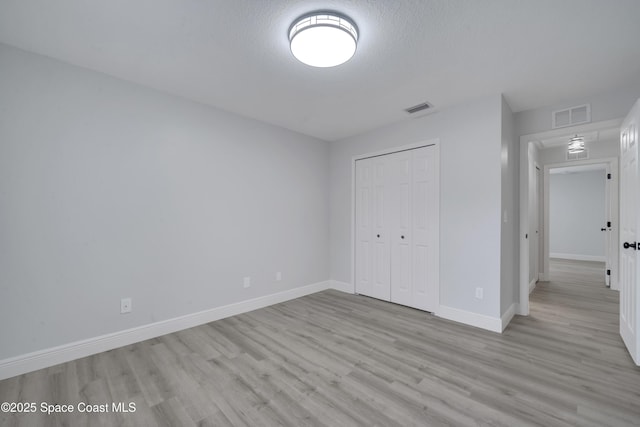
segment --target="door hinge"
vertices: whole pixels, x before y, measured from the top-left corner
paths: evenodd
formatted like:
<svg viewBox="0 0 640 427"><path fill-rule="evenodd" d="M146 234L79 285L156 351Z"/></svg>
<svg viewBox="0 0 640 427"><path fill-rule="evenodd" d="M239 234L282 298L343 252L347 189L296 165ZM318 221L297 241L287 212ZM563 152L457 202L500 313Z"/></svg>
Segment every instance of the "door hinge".
<svg viewBox="0 0 640 427"><path fill-rule="evenodd" d="M606 275L609 276L611 275L611 270L609 269L606 270Z"/></svg>
<svg viewBox="0 0 640 427"><path fill-rule="evenodd" d="M608 180L612 179L612 177L611 173L608 173L607 175L607 179L610 179Z"/></svg>

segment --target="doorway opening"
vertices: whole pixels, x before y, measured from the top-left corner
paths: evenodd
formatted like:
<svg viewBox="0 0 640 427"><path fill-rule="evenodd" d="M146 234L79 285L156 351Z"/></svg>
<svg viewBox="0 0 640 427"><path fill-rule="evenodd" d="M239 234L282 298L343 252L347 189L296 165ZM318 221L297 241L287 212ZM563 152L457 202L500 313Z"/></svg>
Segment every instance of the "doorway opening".
<svg viewBox="0 0 640 427"><path fill-rule="evenodd" d="M543 194L544 204L545 241L541 253L541 259L546 264L542 269L551 276L550 260L569 260L585 262L600 278L603 285L609 287L618 280L612 280L612 273L618 269L614 264L613 249L618 246L612 242L617 231L617 206L612 206L612 201L617 201L613 172L615 161L567 166L561 165L545 165L545 190Z"/></svg>
<svg viewBox="0 0 640 427"><path fill-rule="evenodd" d="M618 261L618 142L621 119L617 119L595 123L521 136L520 141L520 277L518 315L529 315L529 295L535 286L536 281L549 281L550 236L549 231L549 196L550 170L574 167L591 168L605 168L607 176L610 176L608 196L601 209L605 211L606 222L597 226L598 232L609 236L607 247L608 252L605 256L606 267L602 269L604 275L610 269L610 276L607 280L612 289L617 289ZM567 160L567 141L576 134L585 135L589 145L590 159L578 160ZM610 220L611 226L605 227ZM601 232L601 228L608 229Z"/></svg>

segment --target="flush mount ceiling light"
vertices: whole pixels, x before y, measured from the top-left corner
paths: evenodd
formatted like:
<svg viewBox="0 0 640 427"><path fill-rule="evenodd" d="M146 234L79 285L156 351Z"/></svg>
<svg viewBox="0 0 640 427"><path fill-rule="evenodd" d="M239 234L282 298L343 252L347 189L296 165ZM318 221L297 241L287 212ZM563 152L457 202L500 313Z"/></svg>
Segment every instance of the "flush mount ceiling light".
<svg viewBox="0 0 640 427"><path fill-rule="evenodd" d="M358 37L358 30L354 22L349 18L334 12L314 12L303 16L294 21L289 30L289 38L291 51L295 58L303 63L315 67L333 67L346 62L353 56L356 50Z"/></svg>
<svg viewBox="0 0 640 427"><path fill-rule="evenodd" d="M568 152L572 154L579 153L583 152L585 149L585 144L584 137L576 135L574 137L570 138L568 146Z"/></svg>

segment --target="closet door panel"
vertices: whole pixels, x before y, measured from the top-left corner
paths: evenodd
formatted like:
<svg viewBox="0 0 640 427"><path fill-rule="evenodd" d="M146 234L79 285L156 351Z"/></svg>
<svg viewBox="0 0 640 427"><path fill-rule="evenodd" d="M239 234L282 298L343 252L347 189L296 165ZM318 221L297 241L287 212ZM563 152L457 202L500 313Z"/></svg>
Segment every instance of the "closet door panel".
<svg viewBox="0 0 640 427"><path fill-rule="evenodd" d="M356 161L356 193L355 207L356 225L355 261L357 293L433 312L437 309L439 302L439 247L439 155L437 146L430 146Z"/></svg>
<svg viewBox="0 0 640 427"><path fill-rule="evenodd" d="M373 258L373 292L372 296L388 301L390 300L390 228L389 224L390 220L389 182L391 170L391 164L386 156L378 156L371 159L373 166L373 233L372 239L374 243Z"/></svg>
<svg viewBox="0 0 640 427"><path fill-rule="evenodd" d="M412 272L411 268L412 258L411 238L412 218L412 172L411 151L406 151L390 155L392 166L390 192L392 204L391 209L391 245L392 249L391 258L391 301L405 305L411 305Z"/></svg>
<svg viewBox="0 0 640 427"><path fill-rule="evenodd" d="M372 191L373 179L372 162L368 159L356 161L356 192L355 196L356 238L355 258L356 280L356 293L369 296L373 296L373 275L372 252L373 220L372 215L373 209Z"/></svg>
<svg viewBox="0 0 640 427"><path fill-rule="evenodd" d="M413 197L412 262L413 277L412 290L413 307L433 312L439 303L438 274L438 245L439 221L438 164L437 149L433 147L426 147L415 150L412 154L413 175L412 180Z"/></svg>

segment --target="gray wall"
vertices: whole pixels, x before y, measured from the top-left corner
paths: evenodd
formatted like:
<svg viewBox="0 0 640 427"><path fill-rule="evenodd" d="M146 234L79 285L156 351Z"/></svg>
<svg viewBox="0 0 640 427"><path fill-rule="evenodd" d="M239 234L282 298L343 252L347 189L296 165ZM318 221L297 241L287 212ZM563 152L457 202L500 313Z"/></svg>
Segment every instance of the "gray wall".
<svg viewBox="0 0 640 427"><path fill-rule="evenodd" d="M0 359L167 319L329 279L328 143L224 112L80 68L0 45L0 343ZM120 297L133 297L133 313L126 315L119 314ZM243 289L242 276L252 276L252 287ZM275 271L282 271L283 281L275 282Z"/></svg>
<svg viewBox="0 0 640 427"><path fill-rule="evenodd" d="M606 223L605 214L605 192L606 174L604 170L563 174L550 174L549 191L549 231L550 235L549 250L551 258L556 254L566 254L579 257L583 256L604 258L605 233L599 230Z"/></svg>
<svg viewBox="0 0 640 427"><path fill-rule="evenodd" d="M552 106L519 112L515 114L516 128L518 136L536 133L551 130L552 122L552 111L584 104L591 104L591 121L595 122L625 117L633 105L640 96L640 81L637 84L619 88L615 90L604 93L593 94L585 97L568 101L564 103Z"/></svg>
<svg viewBox="0 0 640 427"><path fill-rule="evenodd" d="M500 313L503 314L510 308L513 303L518 302L519 294L519 171L520 154L519 149L519 139L515 134L514 116L503 96L502 101L501 134L502 138L501 147L501 180L502 196L501 251L501 284Z"/></svg>
<svg viewBox="0 0 640 427"><path fill-rule="evenodd" d="M372 132L331 143L330 175L331 179L331 279L352 284L351 226L352 156L437 138L441 141L440 178L440 303L446 306L494 317L500 317L501 245L501 124L502 99L498 94L419 118L384 127ZM474 297L476 287L484 287L484 300L479 300Z"/></svg>

